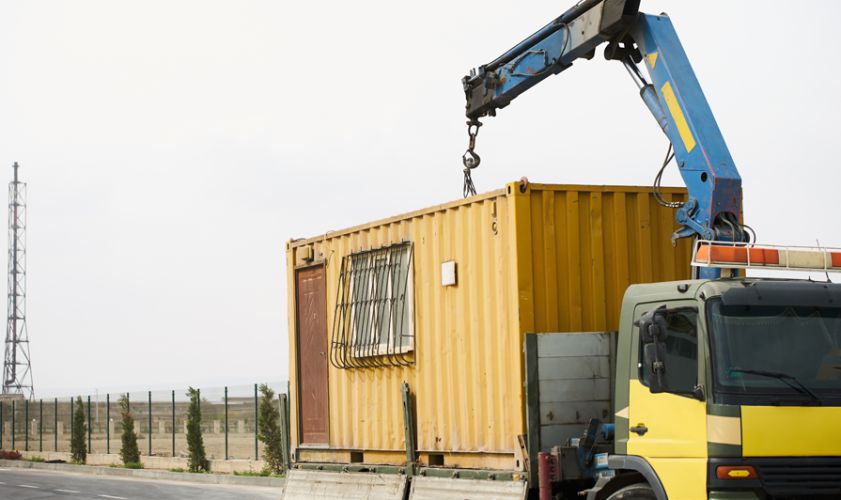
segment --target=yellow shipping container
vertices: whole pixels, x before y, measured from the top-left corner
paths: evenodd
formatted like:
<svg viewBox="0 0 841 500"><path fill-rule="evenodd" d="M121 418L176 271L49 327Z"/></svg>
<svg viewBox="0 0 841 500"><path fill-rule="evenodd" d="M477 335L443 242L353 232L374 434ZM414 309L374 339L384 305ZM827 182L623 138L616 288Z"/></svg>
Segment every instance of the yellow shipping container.
<svg viewBox="0 0 841 500"><path fill-rule="evenodd" d="M657 205L649 187L612 187L513 183L500 190L312 238L290 241L287 247L291 400L291 445L297 462L405 464L401 383L408 383L414 398L418 456L420 464L507 470L522 469L517 436L526 434L523 344L525 332L573 332L617 330L622 295L629 284L689 278L690 244L685 239L673 248L670 237L676 226L672 210ZM666 200L685 201L685 189L663 188ZM362 273L389 268L381 282ZM376 340L364 342L362 331Z"/></svg>

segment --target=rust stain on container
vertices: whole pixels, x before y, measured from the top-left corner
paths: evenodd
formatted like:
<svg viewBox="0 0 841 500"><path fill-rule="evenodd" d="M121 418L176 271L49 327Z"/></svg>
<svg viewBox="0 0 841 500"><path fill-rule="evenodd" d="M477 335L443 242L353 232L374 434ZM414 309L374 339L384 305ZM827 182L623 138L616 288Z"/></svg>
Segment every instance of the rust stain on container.
<svg viewBox="0 0 841 500"><path fill-rule="evenodd" d="M326 392L329 396L329 447L316 452L298 449L298 459L343 462L349 450L359 450L381 462L400 464L405 461L400 384L407 381L416 397L417 446L422 459L430 453L443 455L446 466L516 469L517 436L525 432L523 340L524 332L605 331L617 329L621 299L628 284L689 278L690 245L683 240L673 249L670 237L675 227L673 211L657 205L648 187L614 187L530 184L522 193L517 182L498 191L287 244L287 257L290 297L295 297L296 250L310 246L326 258L326 326L332 325L342 256L407 241L413 242L413 292L414 348L412 365L398 368L341 369L330 366ZM300 411L294 394L299 388L296 337L290 336L293 447L305 442L297 431ZM441 285L441 263L455 260L459 274L457 286ZM666 200L685 201L685 189L663 189ZM292 300L289 305L290 331L296 331L298 309Z"/></svg>

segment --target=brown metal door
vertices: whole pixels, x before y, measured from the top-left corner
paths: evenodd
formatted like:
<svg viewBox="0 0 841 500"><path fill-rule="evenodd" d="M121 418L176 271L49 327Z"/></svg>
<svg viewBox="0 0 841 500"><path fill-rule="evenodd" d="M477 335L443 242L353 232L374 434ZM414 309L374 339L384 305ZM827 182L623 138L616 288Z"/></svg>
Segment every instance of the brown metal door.
<svg viewBox="0 0 841 500"><path fill-rule="evenodd" d="M328 375L327 346L325 268L321 266L297 270L298 378L301 444L328 444L328 394L327 379Z"/></svg>

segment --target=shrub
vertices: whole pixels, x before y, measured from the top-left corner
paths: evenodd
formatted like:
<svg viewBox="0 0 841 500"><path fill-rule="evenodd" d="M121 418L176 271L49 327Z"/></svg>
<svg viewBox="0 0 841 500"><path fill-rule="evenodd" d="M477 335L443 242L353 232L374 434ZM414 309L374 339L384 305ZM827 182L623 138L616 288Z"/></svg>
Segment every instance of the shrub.
<svg viewBox="0 0 841 500"><path fill-rule="evenodd" d="M130 411L130 403L127 394L121 396L119 400L119 404L121 411L122 422L121 427L122 431L121 436L121 443L120 456L123 463L126 468L140 468L138 467L130 467L130 465L140 464L140 454L137 442L137 436L134 429L134 418Z"/></svg>
<svg viewBox="0 0 841 500"><path fill-rule="evenodd" d="M191 472L209 471L209 463L206 457L201 428L201 419L200 394L199 390L189 387L186 394L190 399L187 415L187 440L189 457L188 460L188 467Z"/></svg>
<svg viewBox="0 0 841 500"><path fill-rule="evenodd" d="M282 454L281 433L279 422L280 415L274 391L265 384L261 384L259 388L262 397L259 406L258 438L264 445L264 451L265 473L282 474L284 466Z"/></svg>
<svg viewBox="0 0 841 500"><path fill-rule="evenodd" d="M87 450L85 438L86 434L85 409L81 397L77 397L75 407L72 418L73 420L73 426L71 438L71 457L74 462L83 464L86 460Z"/></svg>

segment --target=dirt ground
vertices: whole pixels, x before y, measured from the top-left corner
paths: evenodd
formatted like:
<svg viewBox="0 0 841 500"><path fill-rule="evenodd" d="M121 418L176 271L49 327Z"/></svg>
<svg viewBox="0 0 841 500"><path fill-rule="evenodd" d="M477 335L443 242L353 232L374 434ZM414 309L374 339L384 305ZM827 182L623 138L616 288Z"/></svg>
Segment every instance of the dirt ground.
<svg viewBox="0 0 841 500"><path fill-rule="evenodd" d="M228 433L228 459L254 459L254 433ZM29 437L28 450L33 451L39 450L69 452L70 448L70 433L63 433L59 438L56 451L54 433L44 433L42 443L37 434ZM224 434L204 433L203 437L206 453L209 459L225 459L225 439ZM172 434L165 434L153 433L152 440L152 455L168 457L172 456ZM89 452L94 453L105 453L109 451L105 433L91 435L91 446ZM175 450L175 456L187 457L187 448L186 435L182 433L176 433ZM138 439L138 446L143 457L149 455L148 435L141 433ZM110 453L118 453L121 445L119 432L110 436ZM15 448L22 450L26 449L26 435L16 435ZM11 448L11 442L8 436L4 436L3 448ZM260 454L262 454L262 445L260 445Z"/></svg>

